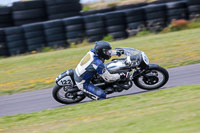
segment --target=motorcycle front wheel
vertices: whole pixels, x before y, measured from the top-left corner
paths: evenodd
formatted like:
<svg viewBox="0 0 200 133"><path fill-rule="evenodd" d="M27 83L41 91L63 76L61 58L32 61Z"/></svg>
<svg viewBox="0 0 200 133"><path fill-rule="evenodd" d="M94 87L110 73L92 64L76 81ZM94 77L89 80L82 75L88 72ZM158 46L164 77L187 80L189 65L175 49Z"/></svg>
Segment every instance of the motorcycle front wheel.
<svg viewBox="0 0 200 133"><path fill-rule="evenodd" d="M134 81L135 85L140 88L146 90L153 90L158 89L160 88L166 84L169 78L169 74L168 74L167 70L159 66L156 66L152 67L147 70L143 73L144 74L137 77L135 77L133 81Z"/></svg>
<svg viewBox="0 0 200 133"><path fill-rule="evenodd" d="M81 101L85 98L85 95L83 94L77 94L82 92L78 91L80 92L69 92L68 89L64 88L66 87L60 87L62 86L55 85L53 88L52 95L56 101L61 103L64 104L70 104L77 103Z"/></svg>

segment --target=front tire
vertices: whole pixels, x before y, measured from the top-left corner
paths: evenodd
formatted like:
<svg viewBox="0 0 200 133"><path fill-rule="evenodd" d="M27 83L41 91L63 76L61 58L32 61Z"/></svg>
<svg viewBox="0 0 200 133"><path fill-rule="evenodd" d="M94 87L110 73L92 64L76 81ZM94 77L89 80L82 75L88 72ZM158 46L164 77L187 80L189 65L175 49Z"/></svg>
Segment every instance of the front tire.
<svg viewBox="0 0 200 133"><path fill-rule="evenodd" d="M143 73L149 77L148 79L146 78L142 75L139 76L134 78L134 80L133 80L136 86L142 89L147 90L153 90L158 89L165 85L167 82L169 78L169 74L167 70L157 65L153 65ZM151 76L148 76L149 75Z"/></svg>
<svg viewBox="0 0 200 133"><path fill-rule="evenodd" d="M71 93L64 91L63 87L56 85L53 87L52 95L57 102L64 104L70 104L77 103L81 101L85 98L85 95L84 94L80 95L77 96L76 99L68 97L68 95L66 95ZM64 92L64 96L61 96L60 91L63 91Z"/></svg>

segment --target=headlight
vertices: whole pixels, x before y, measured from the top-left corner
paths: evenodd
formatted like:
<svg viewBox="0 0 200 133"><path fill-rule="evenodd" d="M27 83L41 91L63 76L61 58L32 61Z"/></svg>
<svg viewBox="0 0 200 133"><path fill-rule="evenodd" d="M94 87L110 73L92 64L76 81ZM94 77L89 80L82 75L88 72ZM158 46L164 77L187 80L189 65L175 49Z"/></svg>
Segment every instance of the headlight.
<svg viewBox="0 0 200 133"><path fill-rule="evenodd" d="M145 53L143 51L142 53L142 57L144 62L148 65L149 64L149 60Z"/></svg>

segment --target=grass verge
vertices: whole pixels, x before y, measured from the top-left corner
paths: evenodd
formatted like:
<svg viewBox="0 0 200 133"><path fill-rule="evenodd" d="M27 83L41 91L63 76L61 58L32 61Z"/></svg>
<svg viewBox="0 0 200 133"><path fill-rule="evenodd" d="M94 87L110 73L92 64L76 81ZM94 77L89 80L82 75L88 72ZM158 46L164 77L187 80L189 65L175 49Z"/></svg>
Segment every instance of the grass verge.
<svg viewBox="0 0 200 133"><path fill-rule="evenodd" d="M162 133L198 133L200 130L199 122L200 124L200 85L194 85L192 86L186 86L160 90L141 94L137 95L133 95L117 97L101 101L95 101L77 105L73 106L66 106L59 108L51 110L47 110L39 112L28 114L23 114L12 116L6 116L0 118L0 132L7 133L13 133L11 132L20 133L25 133L29 132L40 133L44 132L53 133L61 132L74 133L80 132L83 133L93 132L98 133L104 132L109 133L115 132L116 133Z"/></svg>
<svg viewBox="0 0 200 133"><path fill-rule="evenodd" d="M29 91L34 90L45 88L53 87L55 83L54 84L54 79L62 72L68 69L76 67L80 60L87 52L87 51L93 47L92 45L55 51L49 52L30 55L12 57L8 58L0 59L0 95L11 94L19 92ZM196 63L200 63L200 27L195 29L185 30L182 31L166 33L154 35L151 34L149 35L129 38L125 40L116 41L111 43L113 47L130 47L138 49L144 51L149 57L151 63L155 63L167 68L172 67Z"/></svg>

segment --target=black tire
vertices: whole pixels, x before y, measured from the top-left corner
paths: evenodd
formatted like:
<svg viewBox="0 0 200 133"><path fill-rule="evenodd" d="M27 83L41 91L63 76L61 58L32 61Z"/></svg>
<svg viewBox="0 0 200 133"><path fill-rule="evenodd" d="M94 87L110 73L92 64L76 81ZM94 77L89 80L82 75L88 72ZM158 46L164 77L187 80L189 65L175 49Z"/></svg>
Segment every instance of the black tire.
<svg viewBox="0 0 200 133"><path fill-rule="evenodd" d="M45 21L45 19L43 18L34 18L36 19L24 20L15 20L14 23L16 26L21 26L21 25L33 23Z"/></svg>
<svg viewBox="0 0 200 133"><path fill-rule="evenodd" d="M134 16L126 17L126 22L129 23L141 21L144 21L144 15L136 15L138 16Z"/></svg>
<svg viewBox="0 0 200 133"><path fill-rule="evenodd" d="M7 46L9 49L14 48L21 47L25 47L25 41L23 40L17 40L19 41L7 42Z"/></svg>
<svg viewBox="0 0 200 133"><path fill-rule="evenodd" d="M125 13L127 17L134 16L143 16L144 14L144 8L135 8L137 9L132 9L125 11Z"/></svg>
<svg viewBox="0 0 200 133"><path fill-rule="evenodd" d="M124 31L119 31L121 32L117 32L109 33L109 35L110 35L115 39L123 39L127 37L127 33Z"/></svg>
<svg viewBox="0 0 200 133"><path fill-rule="evenodd" d="M0 23L11 23L12 22L12 18L11 15L0 15Z"/></svg>
<svg viewBox="0 0 200 133"><path fill-rule="evenodd" d="M64 25L62 21L63 20L58 19L59 20L54 20L48 21L43 23L45 29L53 28L65 26Z"/></svg>
<svg viewBox="0 0 200 133"><path fill-rule="evenodd" d="M41 44L45 44L45 38L43 37L36 37L38 38L26 39L27 46L28 45L34 45Z"/></svg>
<svg viewBox="0 0 200 133"><path fill-rule="evenodd" d="M46 5L49 6L61 4L67 4L78 3L81 1L79 0L45 0Z"/></svg>
<svg viewBox="0 0 200 133"><path fill-rule="evenodd" d="M167 9L175 9L182 8L186 8L186 2L182 1L178 2L175 2L167 3Z"/></svg>
<svg viewBox="0 0 200 133"><path fill-rule="evenodd" d="M11 14L11 8L9 7L0 7L0 15L7 15Z"/></svg>
<svg viewBox="0 0 200 133"><path fill-rule="evenodd" d="M54 34L59 34L63 33L64 35L65 31L62 27L54 27L56 28L52 28L44 30L45 35L47 36L56 35Z"/></svg>
<svg viewBox="0 0 200 133"><path fill-rule="evenodd" d="M166 5L162 5L164 4L160 5L151 5L147 6L144 8L146 13L150 13L160 11L165 11L166 9Z"/></svg>
<svg viewBox="0 0 200 133"><path fill-rule="evenodd" d="M35 0L33 1L25 1L21 2L23 1L15 2L13 3L12 10L15 11L28 10L38 8L44 8L45 7L44 2L45 1L39 0Z"/></svg>
<svg viewBox="0 0 200 133"><path fill-rule="evenodd" d="M190 13L195 12L199 12L200 14L200 5L191 5L193 6L189 6L188 9Z"/></svg>
<svg viewBox="0 0 200 133"><path fill-rule="evenodd" d="M83 24L83 18L80 16L74 16L76 17L72 17L63 19L63 21L66 26L71 25L79 24Z"/></svg>
<svg viewBox="0 0 200 133"><path fill-rule="evenodd" d="M44 36L44 35L43 31L36 31L32 32L28 32L24 34L24 35L26 39L30 39L42 36Z"/></svg>
<svg viewBox="0 0 200 133"><path fill-rule="evenodd" d="M32 24L27 24L22 26L25 32L29 32L38 31L42 31L43 29L43 23L34 23Z"/></svg>
<svg viewBox="0 0 200 133"><path fill-rule="evenodd" d="M67 32L76 31L84 30L84 28L83 24L78 24L74 25L66 26L66 28L65 28Z"/></svg>
<svg viewBox="0 0 200 133"><path fill-rule="evenodd" d="M64 4L60 5L48 6L47 8L48 14L52 14L50 15L57 14L71 11L80 11L82 8L80 4L78 3L74 3L76 4L66 4L62 5Z"/></svg>
<svg viewBox="0 0 200 133"><path fill-rule="evenodd" d="M9 55L12 55L10 56L15 55L21 54L26 52L26 49L23 47L18 47L14 48L9 48L8 51Z"/></svg>
<svg viewBox="0 0 200 133"><path fill-rule="evenodd" d="M128 26L129 29L137 29L140 25L141 27L141 25L145 27L145 22L144 21L140 21L140 22L129 23Z"/></svg>
<svg viewBox="0 0 200 133"><path fill-rule="evenodd" d="M139 82L139 79L140 77L133 78L135 79L133 80L136 86L142 89L147 90L153 90L158 89L165 85L167 82L169 78L169 74L168 74L167 70L159 66L155 66L153 67L152 67L149 69L150 71L155 70L162 73L165 79L161 82L161 84L154 87L153 88L147 87L143 85Z"/></svg>
<svg viewBox="0 0 200 133"><path fill-rule="evenodd" d="M124 25L125 23L124 19L122 18L114 18L116 19L111 19L106 21L105 24L106 22L106 26L110 26L119 25Z"/></svg>
<svg viewBox="0 0 200 133"><path fill-rule="evenodd" d="M77 103L81 101L85 98L85 95L82 95L79 99L72 101L70 101L59 98L58 93L60 89L61 89L63 88L57 85L56 84L53 88L52 95L55 100L60 103L65 104L70 104Z"/></svg>
<svg viewBox="0 0 200 133"><path fill-rule="evenodd" d="M41 9L35 9L20 11L14 11L13 14L13 19L16 20L25 20L29 19L42 18L47 18L45 11L43 8L39 8Z"/></svg>
<svg viewBox="0 0 200 133"><path fill-rule="evenodd" d="M103 16L99 14L94 14L96 15L91 15L83 17L85 23L89 23L94 22L103 21Z"/></svg>
<svg viewBox="0 0 200 133"><path fill-rule="evenodd" d="M8 50L5 48L0 48L0 56L8 56Z"/></svg>
<svg viewBox="0 0 200 133"><path fill-rule="evenodd" d="M146 19L148 20L160 18L166 18L166 13L164 12L154 12L156 13L152 13L146 14Z"/></svg>
<svg viewBox="0 0 200 133"><path fill-rule="evenodd" d="M23 34L24 33L22 27L13 27L9 28L6 28L5 31L6 35L20 34Z"/></svg>
<svg viewBox="0 0 200 133"><path fill-rule="evenodd" d="M200 5L200 1L198 0L188 0L188 4L191 5Z"/></svg>
<svg viewBox="0 0 200 133"><path fill-rule="evenodd" d="M103 28L104 26L104 22L102 21L98 21L100 22L93 22L87 23L85 24L85 28L89 30L90 29Z"/></svg>
<svg viewBox="0 0 200 133"><path fill-rule="evenodd" d="M52 20L55 19L67 18L68 17L80 16L80 13L78 12L69 11L71 12L57 14L52 15L48 15L48 18Z"/></svg>
<svg viewBox="0 0 200 133"><path fill-rule="evenodd" d="M22 34L16 34L12 35L6 37L7 42L11 42L15 41L22 40L24 39L24 35Z"/></svg>
<svg viewBox="0 0 200 133"><path fill-rule="evenodd" d="M106 13L105 15L105 19L111 20L109 19L113 18L112 19L118 18L122 18L125 17L125 13L123 12L109 12L111 13Z"/></svg>
<svg viewBox="0 0 200 133"><path fill-rule="evenodd" d="M75 31L71 32L67 32L66 36L68 40L69 39L80 38L83 38L85 34L84 35L84 31Z"/></svg>
<svg viewBox="0 0 200 133"><path fill-rule="evenodd" d="M105 30L102 28L96 28L98 29L94 29L86 30L86 34L89 36L92 36L100 34L104 34Z"/></svg>
<svg viewBox="0 0 200 133"><path fill-rule="evenodd" d="M49 36L46 36L46 38L47 42L51 42L65 40L66 38L64 33L62 34L57 34Z"/></svg>
<svg viewBox="0 0 200 133"><path fill-rule="evenodd" d="M114 32L123 31L125 30L125 26L121 25L116 25L118 26L111 26L106 28L108 33Z"/></svg>
<svg viewBox="0 0 200 133"><path fill-rule="evenodd" d="M186 9L174 9L172 10L168 10L167 14L169 15L167 16L178 16L181 15L179 16L186 15Z"/></svg>

